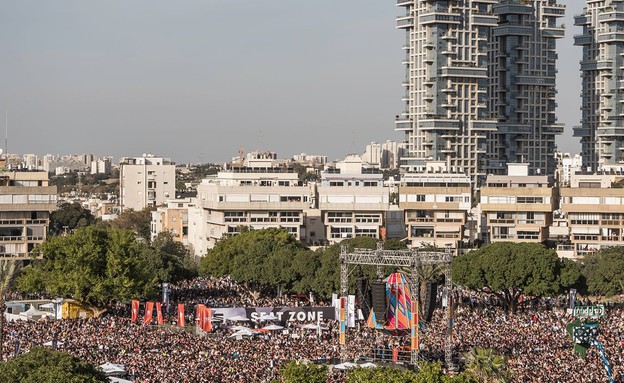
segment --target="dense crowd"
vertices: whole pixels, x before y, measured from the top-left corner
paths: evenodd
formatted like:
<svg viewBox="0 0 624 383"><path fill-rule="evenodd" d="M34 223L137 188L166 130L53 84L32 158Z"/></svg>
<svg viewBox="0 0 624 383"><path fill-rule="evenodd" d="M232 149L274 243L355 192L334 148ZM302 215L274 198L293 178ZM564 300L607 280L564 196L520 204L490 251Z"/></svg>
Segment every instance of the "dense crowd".
<svg viewBox="0 0 624 383"><path fill-rule="evenodd" d="M139 383L210 382L269 382L278 377L278 367L291 360L330 361L339 358L338 327L335 321L325 320L326 329L320 332L303 329L299 323L282 323L288 331L268 331L252 337L231 338L233 330L223 326L211 333L197 334L189 330L195 327L190 326L183 330L172 326L149 326L130 323L129 309L114 311L103 318L34 322L10 322L5 329L4 357L12 357L18 343L20 354L30 348L56 339L59 348L97 365L107 362L124 364L132 379ZM474 347L493 348L507 356L508 366L513 373L515 382L556 382L577 383L607 381L602 361L596 349L591 347L585 360L573 353L573 344L564 327L574 319L563 310L565 302L560 300L546 301L528 307L517 313L506 313L494 301L485 301L480 297L460 297L454 320L453 345L455 355L461 355ZM272 306L289 306L312 304L307 297L273 297L262 294L258 296L227 279L213 279L203 278L173 286L171 297L172 307L180 301L189 306L200 303L213 307ZM624 375L624 311L612 307L601 320L599 341L603 342L617 380ZM404 342L367 328L362 323L359 329L351 329L347 337L350 359L371 357L371 349L391 348ZM442 358L447 328L443 310L435 310L432 320L421 329L422 355L428 358ZM336 382L344 381L344 375L333 372L329 381ZM251 327L262 325L245 323Z"/></svg>

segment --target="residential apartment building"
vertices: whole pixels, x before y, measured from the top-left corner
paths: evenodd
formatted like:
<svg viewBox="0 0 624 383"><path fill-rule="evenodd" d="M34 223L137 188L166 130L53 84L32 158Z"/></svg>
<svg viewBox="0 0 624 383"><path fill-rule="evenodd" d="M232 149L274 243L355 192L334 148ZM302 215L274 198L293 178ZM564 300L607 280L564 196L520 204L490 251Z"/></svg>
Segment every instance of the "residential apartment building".
<svg viewBox="0 0 624 383"><path fill-rule="evenodd" d="M472 205L472 193L470 177L463 174L453 174L446 172L445 164L439 164L439 167L429 167L425 173L408 173L403 176L399 190L399 207L404 213L404 220L407 227L407 237L412 247L419 247L423 245L429 245L458 248L464 239L472 240L471 235L465 236L464 232Z"/></svg>
<svg viewBox="0 0 624 383"><path fill-rule="evenodd" d="M203 231L204 235L198 235L197 241L204 241L200 246L206 245L210 248L225 235L236 235L241 225L253 229L273 228L282 227L299 239L305 241L306 237L304 226L304 211L314 204L315 197L310 188L299 181L298 174L289 168L258 168L236 167L218 173L216 177L204 179L197 189L197 206L202 210L191 213L193 219L200 220L192 223L192 230Z"/></svg>
<svg viewBox="0 0 624 383"><path fill-rule="evenodd" d="M610 187L616 182L624 179L624 175L604 174L575 174L571 187L560 188L560 209L569 229L569 239L575 257L581 257L607 247L624 245L624 189Z"/></svg>
<svg viewBox="0 0 624 383"><path fill-rule="evenodd" d="M576 45L582 47L583 51L581 64L582 80L582 113L581 126L574 129L574 136L581 138L581 153L584 168L588 171L597 172L604 164L621 164L624 160L624 77L622 70L624 63L624 0L588 0L583 14L575 16L575 25L582 27L582 33L574 36Z"/></svg>
<svg viewBox="0 0 624 383"><path fill-rule="evenodd" d="M122 211L126 209L132 209L138 211L149 206L156 206L164 204L168 199L175 198L175 165L170 159L148 155L141 157L128 157L120 159L120 207Z"/></svg>
<svg viewBox="0 0 624 383"><path fill-rule="evenodd" d="M542 242L549 238L548 228L551 224L558 197L552 176L529 176L529 164L508 164L508 176L491 175L487 177L486 185L480 189L480 211L487 217L488 237L491 242L503 241L520 242Z"/></svg>
<svg viewBox="0 0 624 383"><path fill-rule="evenodd" d="M384 186L383 175L378 169L368 168L363 168L363 162L360 156L354 155L348 155L344 161L337 162L335 167L328 167L321 174L321 182L317 189L318 197L318 206L325 229L325 238L331 243L339 242L347 238L362 236L370 236L381 239L381 230L384 225L384 216L389 207L389 188Z"/></svg>
<svg viewBox="0 0 624 383"><path fill-rule="evenodd" d="M487 174L505 174L507 163L528 163L530 175L547 175L554 174L556 169L555 152L555 136L563 134L564 126L557 123L555 114L556 76L556 40L564 36L564 27L557 25L557 20L565 15L565 7L554 0L518 1L502 1L493 7L493 12L498 18L498 24L493 30L489 53L490 89L489 109L492 117L498 120L497 129L490 132Z"/></svg>
<svg viewBox="0 0 624 383"><path fill-rule="evenodd" d="M195 200L190 198L168 200L165 206L159 207L151 213L151 240L155 239L158 234L165 231L171 233L173 239L187 246L189 245L189 210L195 206Z"/></svg>
<svg viewBox="0 0 624 383"><path fill-rule="evenodd" d="M498 121L491 117L488 108L488 45L493 26L497 26L498 15L493 13L492 6L498 4L500 0L460 0L456 1L398 0L397 5L405 9L405 14L397 17L397 28L406 30L406 41L404 46L406 73L404 83L406 109L396 118L395 130L405 132L406 151L401 165L409 171L424 172L426 161L444 161L450 171L468 174L474 179L484 178L488 133L496 129Z"/></svg>
<svg viewBox="0 0 624 383"><path fill-rule="evenodd" d="M48 174L44 172L15 171L0 172L0 258L27 259L34 248L46 239L49 223L50 213L57 208L57 190L55 186L48 186Z"/></svg>

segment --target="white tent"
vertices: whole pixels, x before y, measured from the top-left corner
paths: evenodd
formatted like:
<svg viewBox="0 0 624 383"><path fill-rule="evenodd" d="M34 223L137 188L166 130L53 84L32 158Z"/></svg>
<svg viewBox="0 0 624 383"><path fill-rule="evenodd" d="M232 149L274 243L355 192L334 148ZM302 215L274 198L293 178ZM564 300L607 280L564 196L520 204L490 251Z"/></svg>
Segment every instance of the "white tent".
<svg viewBox="0 0 624 383"><path fill-rule="evenodd" d="M228 321L237 322L246 322L250 320L246 317L242 316L235 316L233 317L227 318Z"/></svg>
<svg viewBox="0 0 624 383"><path fill-rule="evenodd" d="M122 375L126 373L125 366L126 365L109 363L108 362L104 364L99 366L99 368L103 371L105 375L109 376L110 375Z"/></svg>
<svg viewBox="0 0 624 383"><path fill-rule="evenodd" d="M345 370L350 368L354 368L358 366L357 364L349 362L345 362L334 366L334 368L341 370Z"/></svg>
<svg viewBox="0 0 624 383"><path fill-rule="evenodd" d="M135 383L129 380L119 378L115 377L108 377L109 381L113 383Z"/></svg>
<svg viewBox="0 0 624 383"><path fill-rule="evenodd" d="M252 329L248 329L244 330L241 330L236 332L231 335L230 334L230 338L239 338L239 339L245 336L251 336L259 334L259 332L251 330Z"/></svg>
<svg viewBox="0 0 624 383"><path fill-rule="evenodd" d="M275 325L270 325L262 328L264 330L274 331L283 330L284 328L283 326Z"/></svg>
<svg viewBox="0 0 624 383"><path fill-rule="evenodd" d="M250 328L243 326L238 325L234 326L230 326L227 328L234 331L238 331L251 330Z"/></svg>
<svg viewBox="0 0 624 383"><path fill-rule="evenodd" d="M40 320L43 316L44 317L48 316L53 317L53 314L48 312L41 311L37 309L33 306L31 305L29 309L26 311L20 313L20 318L36 321Z"/></svg>
<svg viewBox="0 0 624 383"><path fill-rule="evenodd" d="M360 367L365 368L373 368L377 367L377 365L373 363L369 362L365 363L362 364L358 366Z"/></svg>
<svg viewBox="0 0 624 383"><path fill-rule="evenodd" d="M53 347L53 340L49 341L43 344L44 346ZM58 339L56 343L57 347L60 346L64 345L64 342L58 341Z"/></svg>

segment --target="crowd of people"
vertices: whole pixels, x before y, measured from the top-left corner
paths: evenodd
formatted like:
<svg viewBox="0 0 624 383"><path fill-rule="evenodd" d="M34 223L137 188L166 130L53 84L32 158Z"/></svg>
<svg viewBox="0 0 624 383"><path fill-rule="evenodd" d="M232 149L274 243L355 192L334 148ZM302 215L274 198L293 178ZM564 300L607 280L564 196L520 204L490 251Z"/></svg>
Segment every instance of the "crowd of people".
<svg viewBox="0 0 624 383"><path fill-rule="evenodd" d="M336 361L340 356L338 325L335 320L325 320L321 331L302 328L302 323L280 323L287 331L265 331L256 336L232 338L230 326L220 325L211 333L196 332L194 325L184 328L168 325L160 326L131 323L129 304L118 310L114 310L100 318L31 322L22 321L6 323L5 330L4 357L14 357L15 351L23 353L33 346L52 342L60 349L96 365L108 362L124 364L131 379L138 383L211 382L270 382L279 377L279 367L291 360L307 360L318 363ZM577 383L608 381L598 350L590 347L585 360L574 353L572 341L565 328L574 318L565 312L564 301L554 300L528 306L517 313L507 313L495 302L472 296L462 296L455 311L452 342L455 355L462 355L474 347L491 348L506 356L509 370L513 373L513 382L556 382ZM198 278L171 287L171 308L183 302L192 316L194 304L204 304L210 307L273 307L311 305L327 305L329 302L311 302L309 297L293 296L277 297L253 291L228 279ZM621 379L624 373L624 312L619 308L609 308L605 317L600 320L601 341L611 362L615 379ZM368 328L361 321L356 329L350 329L347 338L348 360L371 358L373 350L398 346L407 342ZM436 309L432 319L421 328L421 353L426 359L442 358L447 331L443 309ZM333 370L328 381L345 382L345 374ZM261 327L266 323L238 323L250 327ZM170 313L170 324L176 313Z"/></svg>

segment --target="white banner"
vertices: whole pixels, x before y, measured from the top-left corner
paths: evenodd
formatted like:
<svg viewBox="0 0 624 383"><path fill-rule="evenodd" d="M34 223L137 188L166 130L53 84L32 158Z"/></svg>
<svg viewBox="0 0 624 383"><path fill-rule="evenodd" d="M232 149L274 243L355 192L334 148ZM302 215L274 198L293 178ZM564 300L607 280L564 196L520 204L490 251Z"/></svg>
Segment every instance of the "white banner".
<svg viewBox="0 0 624 383"><path fill-rule="evenodd" d="M348 295L347 304L347 326L350 328L354 328L355 326L356 313L355 310L355 296L353 295Z"/></svg>

